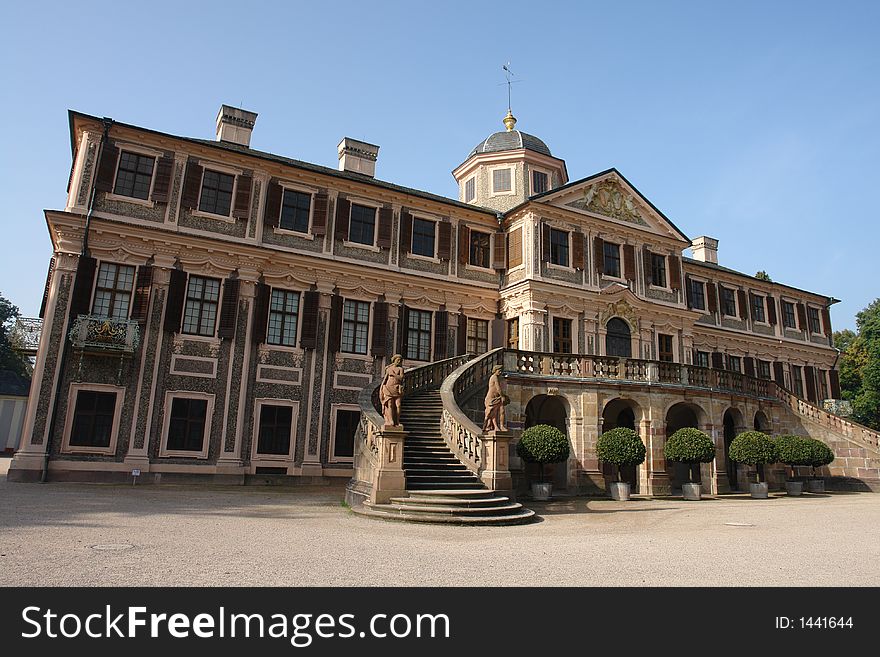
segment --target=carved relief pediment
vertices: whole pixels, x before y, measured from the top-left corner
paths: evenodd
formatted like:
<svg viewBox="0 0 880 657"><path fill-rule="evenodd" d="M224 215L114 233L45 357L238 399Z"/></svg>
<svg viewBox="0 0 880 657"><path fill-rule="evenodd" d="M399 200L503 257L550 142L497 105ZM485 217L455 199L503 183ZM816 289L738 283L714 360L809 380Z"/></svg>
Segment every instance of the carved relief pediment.
<svg viewBox="0 0 880 657"><path fill-rule="evenodd" d="M615 180L607 179L584 187L582 196L565 204L567 206L575 209L593 212L619 220L644 226L648 225L634 196Z"/></svg>
<svg viewBox="0 0 880 657"><path fill-rule="evenodd" d="M600 323L604 326L612 317L620 317L627 321L634 330L639 330L639 325L638 318L634 309L624 298L616 302L609 303L607 307L601 311L599 317Z"/></svg>

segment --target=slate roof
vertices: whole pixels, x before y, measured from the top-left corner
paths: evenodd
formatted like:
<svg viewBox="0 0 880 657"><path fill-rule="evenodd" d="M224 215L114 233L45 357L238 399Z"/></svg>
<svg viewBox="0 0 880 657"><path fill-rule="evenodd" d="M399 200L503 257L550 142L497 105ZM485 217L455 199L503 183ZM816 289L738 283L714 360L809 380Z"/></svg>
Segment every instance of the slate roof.
<svg viewBox="0 0 880 657"><path fill-rule="evenodd" d="M488 137L474 148L469 155L468 158L478 154L520 149L528 149L552 157L549 147L540 139L532 135L517 130L496 132Z"/></svg>
<svg viewBox="0 0 880 657"><path fill-rule="evenodd" d="M0 370L0 395L28 397L31 380L8 370Z"/></svg>

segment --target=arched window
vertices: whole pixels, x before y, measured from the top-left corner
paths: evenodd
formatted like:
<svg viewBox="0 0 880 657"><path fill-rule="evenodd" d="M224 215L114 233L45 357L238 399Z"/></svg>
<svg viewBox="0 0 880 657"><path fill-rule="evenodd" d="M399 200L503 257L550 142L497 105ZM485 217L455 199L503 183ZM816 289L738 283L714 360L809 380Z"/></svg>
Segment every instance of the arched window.
<svg viewBox="0 0 880 657"><path fill-rule="evenodd" d="M611 356L626 357L628 358L632 356L631 332L628 324L622 319L615 317L608 321L607 325L606 346L606 355Z"/></svg>

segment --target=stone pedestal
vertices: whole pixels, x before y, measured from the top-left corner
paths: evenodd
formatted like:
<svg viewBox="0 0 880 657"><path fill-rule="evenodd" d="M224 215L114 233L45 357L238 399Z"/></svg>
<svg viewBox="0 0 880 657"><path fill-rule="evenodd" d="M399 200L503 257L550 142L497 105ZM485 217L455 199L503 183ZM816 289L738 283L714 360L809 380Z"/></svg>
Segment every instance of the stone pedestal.
<svg viewBox="0 0 880 657"><path fill-rule="evenodd" d="M406 492L406 482L403 467L403 461L404 443L407 433L402 426L393 426L385 425L379 434L379 460L370 501L375 504L386 504L390 502L391 498L404 496Z"/></svg>
<svg viewBox="0 0 880 657"><path fill-rule="evenodd" d="M513 484L509 466L509 446L514 434L509 431L492 431L483 434L481 439L483 444L483 469L480 476L484 484L490 489L509 496L513 495Z"/></svg>

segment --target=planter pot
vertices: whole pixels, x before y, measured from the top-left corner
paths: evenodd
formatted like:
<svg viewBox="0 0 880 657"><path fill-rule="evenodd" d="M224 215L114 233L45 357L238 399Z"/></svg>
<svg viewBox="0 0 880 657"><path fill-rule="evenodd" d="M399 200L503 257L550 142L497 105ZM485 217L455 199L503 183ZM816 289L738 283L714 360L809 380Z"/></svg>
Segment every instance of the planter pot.
<svg viewBox="0 0 880 657"><path fill-rule="evenodd" d="M806 491L812 493L825 493L825 483L823 479L811 479L806 481Z"/></svg>
<svg viewBox="0 0 880 657"><path fill-rule="evenodd" d="M788 496L801 496L803 489L803 482L797 481L786 481L785 485Z"/></svg>
<svg viewBox="0 0 880 657"><path fill-rule="evenodd" d="M768 499L768 485L765 481L764 483L750 483L750 493L752 498L759 499Z"/></svg>
<svg viewBox="0 0 880 657"><path fill-rule="evenodd" d="M538 501L546 501L550 499L552 490L552 483L535 483L531 484L532 498Z"/></svg>
<svg viewBox="0 0 880 657"><path fill-rule="evenodd" d="M697 501L701 500L701 484L695 483L686 483L682 485L682 494L684 500Z"/></svg>
<svg viewBox="0 0 880 657"><path fill-rule="evenodd" d="M630 498L630 492L631 488L629 483L623 482L615 482L610 484L610 492L612 499L620 501L628 501Z"/></svg>

